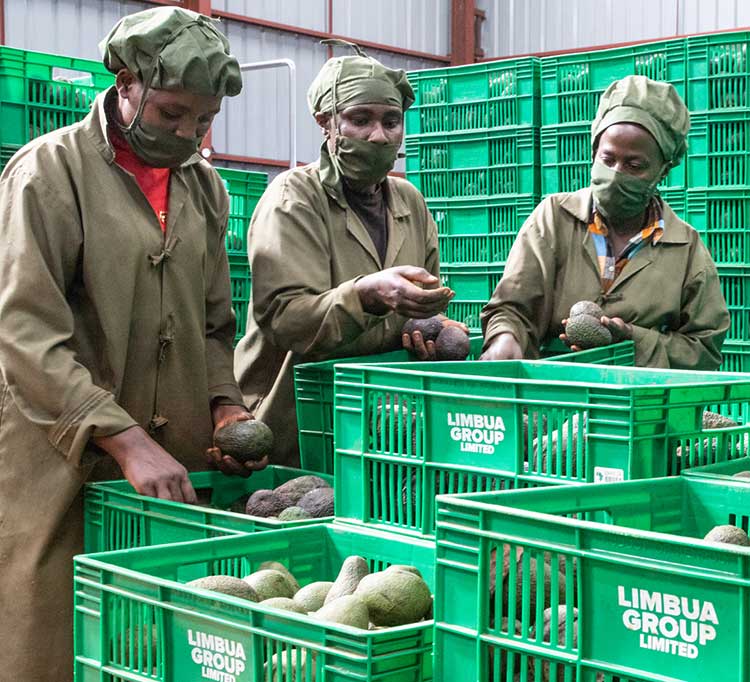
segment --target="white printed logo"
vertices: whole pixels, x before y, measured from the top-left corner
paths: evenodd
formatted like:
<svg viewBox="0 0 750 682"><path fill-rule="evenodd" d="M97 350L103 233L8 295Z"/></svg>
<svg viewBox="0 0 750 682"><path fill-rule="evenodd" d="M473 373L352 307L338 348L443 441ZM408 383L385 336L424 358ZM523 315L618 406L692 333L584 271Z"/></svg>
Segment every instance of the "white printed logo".
<svg viewBox="0 0 750 682"><path fill-rule="evenodd" d="M622 614L623 625L629 630L640 632L639 647L692 659L699 657L700 648L716 638L717 613L712 602L642 589L634 588L627 589L621 584L618 588L618 605L625 608Z"/></svg>
<svg viewBox="0 0 750 682"><path fill-rule="evenodd" d="M598 466L594 468L594 482L599 483L605 483L620 482L624 481L624 469L605 467Z"/></svg>
<svg viewBox="0 0 750 682"><path fill-rule="evenodd" d="M460 443L460 451L467 452L489 454L494 454L496 445L503 441L505 436L505 426L502 417L477 414L469 414L457 412L447 414L447 423L450 428L450 436L452 440Z"/></svg>
<svg viewBox="0 0 750 682"><path fill-rule="evenodd" d="M237 678L246 668L246 657L242 643L199 631L188 630L188 644L192 647L191 656L194 663L201 666L201 679L212 680L219 682L236 682Z"/></svg>

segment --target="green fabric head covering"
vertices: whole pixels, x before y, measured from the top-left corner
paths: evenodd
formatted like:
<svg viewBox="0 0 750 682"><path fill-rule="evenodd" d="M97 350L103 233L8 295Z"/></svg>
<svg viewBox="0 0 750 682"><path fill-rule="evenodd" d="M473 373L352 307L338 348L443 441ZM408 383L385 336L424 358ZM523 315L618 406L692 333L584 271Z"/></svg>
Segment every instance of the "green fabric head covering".
<svg viewBox="0 0 750 682"><path fill-rule="evenodd" d="M311 114L324 113L333 113L335 90L335 102L337 112L347 107L362 104L384 104L397 106L405 110L414 102L414 93L407 79L405 71L386 67L378 61L366 55L356 46L348 44L357 50L358 54L332 58L326 62L310 86L307 95L308 104Z"/></svg>
<svg viewBox="0 0 750 682"><path fill-rule="evenodd" d="M687 149L686 139L690 124L690 116L687 107L675 89L671 84L651 80L644 76L629 76L611 84L601 97L597 113L592 125L592 151L596 147L599 136L609 126L619 123L635 123L646 129L656 141L666 161L673 166L679 165Z"/></svg>
<svg viewBox="0 0 750 682"><path fill-rule="evenodd" d="M105 67L114 74L126 67L145 85L154 89L175 90L186 90L194 94L220 97L238 95L243 87L238 61L229 52L229 44L225 36L217 30L212 19L197 13L176 7L158 7L123 17L100 44Z"/></svg>

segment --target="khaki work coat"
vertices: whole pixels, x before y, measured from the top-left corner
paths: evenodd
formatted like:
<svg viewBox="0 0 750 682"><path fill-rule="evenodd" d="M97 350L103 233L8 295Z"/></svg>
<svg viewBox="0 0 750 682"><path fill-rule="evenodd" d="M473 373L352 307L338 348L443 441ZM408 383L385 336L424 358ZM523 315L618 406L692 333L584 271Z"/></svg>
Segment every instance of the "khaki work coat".
<svg viewBox="0 0 750 682"><path fill-rule="evenodd" d="M253 279L246 334L235 349L235 373L250 411L270 426L275 436L273 463L299 465L299 455L293 377L294 364L338 357L385 352L401 347L400 334L405 318L394 313L380 316L365 313L354 285L356 278L394 266L414 265L440 275L436 227L420 193L409 182L389 176L386 181L388 240L385 260L382 264L368 232L341 192L322 184L318 162L282 173L270 184L254 212L249 231L249 257Z"/></svg>
<svg viewBox="0 0 750 682"><path fill-rule="evenodd" d="M592 208L591 190L586 188L576 192L551 195L539 204L521 229L509 255L504 274L481 315L486 349L500 333L511 332L517 337L526 358L538 358L539 347L557 338L571 306L579 300L591 300L600 304L608 317L619 317L632 324L637 366L714 370L721 364L721 347L730 321L715 265L707 249L694 229L677 217L667 203L663 204L664 233L660 240L641 249L625 267L606 294L602 290L595 246L587 228Z"/></svg>
<svg viewBox="0 0 750 682"><path fill-rule="evenodd" d="M0 180L0 549L3 579L0 583L0 677L13 670L13 679L35 682L65 682L72 679L72 556L82 550L81 490L97 461L102 469L97 478L120 475L112 460L90 446L91 437L112 435L137 424L150 431L162 446L190 469L205 468L204 452L212 439L211 399L241 405L242 398L233 377L231 344L235 328L224 239L228 209L227 194L217 173L196 155L171 175L166 238L152 209L133 176L117 165L107 139L103 93L83 122L36 139L11 159Z"/></svg>

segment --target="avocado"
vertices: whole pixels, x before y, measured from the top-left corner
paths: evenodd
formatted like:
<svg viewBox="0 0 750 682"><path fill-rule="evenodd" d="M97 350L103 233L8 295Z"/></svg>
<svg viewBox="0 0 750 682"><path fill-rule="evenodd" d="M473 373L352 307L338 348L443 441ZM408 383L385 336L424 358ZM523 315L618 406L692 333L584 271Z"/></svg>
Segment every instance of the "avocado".
<svg viewBox="0 0 750 682"><path fill-rule="evenodd" d="M295 681L316 682L315 652L311 652L308 657L308 649L290 647L284 651L275 654L264 664L263 682L290 682ZM306 672L310 661L310 673Z"/></svg>
<svg viewBox="0 0 750 682"><path fill-rule="evenodd" d="M599 319L590 315L582 314L568 319L565 331L569 343L582 349L587 349L610 345L612 342L612 335L608 328L602 325Z"/></svg>
<svg viewBox="0 0 750 682"><path fill-rule="evenodd" d="M567 628L567 621L570 617L572 621L572 643L567 645L576 649L578 645L578 612L576 608L569 609L563 604L558 606L557 611L558 624L556 633L551 632L552 607L544 610L541 636L544 643L562 647L566 646ZM552 666L548 660L530 658L528 680L537 679L534 674L537 667L541 666L541 682L563 682L567 679L566 674L566 666L560 662L556 667L556 671L552 672ZM536 639L537 634L535 625L530 631L530 638ZM604 679L597 674L596 681Z"/></svg>
<svg viewBox="0 0 750 682"><path fill-rule="evenodd" d="M214 445L221 450L222 454L230 456L242 463L249 461L259 461L270 454L273 444L273 435L269 427L264 423L258 420L251 419L242 421L233 422L219 429L214 436Z"/></svg>
<svg viewBox="0 0 750 682"><path fill-rule="evenodd" d="M334 583L329 581L318 581L309 584L301 588L295 595L293 599L298 604L307 612L311 612L316 611L323 607L326 597Z"/></svg>
<svg viewBox="0 0 750 682"><path fill-rule="evenodd" d="M311 514L304 509L298 506L286 507L278 516L279 521L291 521L304 520L313 518Z"/></svg>
<svg viewBox="0 0 750 682"><path fill-rule="evenodd" d="M428 341L435 341L443 329L443 323L441 318L437 316L423 319L409 319L404 325L402 329L402 333L406 333L410 335L419 330L425 343Z"/></svg>
<svg viewBox="0 0 750 682"><path fill-rule="evenodd" d="M287 578L287 580L295 593L300 589L300 585L294 576L287 567L280 563L275 561L268 561L260 564L257 570L262 570L269 569L278 571Z"/></svg>
<svg viewBox="0 0 750 682"><path fill-rule="evenodd" d="M387 570L364 576L357 587L354 596L362 598L369 612L370 622L377 626L395 626L418 622L428 613L432 604L431 592L424 580L416 574L402 570Z"/></svg>
<svg viewBox="0 0 750 682"><path fill-rule="evenodd" d="M516 563L516 585L509 584L509 574L503 577L503 617L508 615L507 606L510 600L515 600L515 615L520 616L523 612L524 602L522 584L528 584L528 611L532 624L536 617L537 600L539 596L538 579L538 568L539 562L533 559L528 564L527 571L524 573L523 557L521 553ZM543 562L543 598L545 604L550 602L551 596L552 572L549 561ZM557 581L558 591L557 599L558 603L564 603L566 597L565 588L566 583L564 575L558 571Z"/></svg>
<svg viewBox="0 0 750 682"><path fill-rule="evenodd" d="M516 619L514 623L513 632L509 631L510 621L504 617L501 622L500 632L518 635L523 634L522 623ZM488 679L498 679L503 682L507 679L507 666L506 664L508 655L505 649L500 649L500 674L499 678L495 677L491 677ZM488 647L489 661L489 665L490 671L494 669L494 665L495 647ZM533 680L533 676L529 678Z"/></svg>
<svg viewBox="0 0 750 682"><path fill-rule="evenodd" d="M735 427L739 425L737 422L730 418L714 412L708 411L704 411L702 417L702 427L704 430L713 429L721 429Z"/></svg>
<svg viewBox="0 0 750 682"><path fill-rule="evenodd" d="M750 479L750 471L747 470L745 471L738 472L732 475L733 478L744 479Z"/></svg>
<svg viewBox="0 0 750 682"><path fill-rule="evenodd" d="M302 614L306 614L307 612L304 608L292 599L284 597L274 597L262 601L261 604L270 607Z"/></svg>
<svg viewBox="0 0 750 682"><path fill-rule="evenodd" d="M704 540L712 542L731 544L742 546L750 546L750 540L747 534L743 529L730 525L717 525L705 535Z"/></svg>
<svg viewBox="0 0 750 682"><path fill-rule="evenodd" d="M440 332L435 343L436 360L441 361L461 361L466 359L470 352L470 344L469 337L461 328L454 326L447 326Z"/></svg>
<svg viewBox="0 0 750 682"><path fill-rule="evenodd" d="M369 628L370 618L369 620L368 609L364 601L361 597L353 595L344 595L329 603L327 603L320 609L312 614L315 619L341 624L366 630Z"/></svg>
<svg viewBox="0 0 750 682"><path fill-rule="evenodd" d="M346 558L341 567L338 575L325 600L325 605L343 596L353 594L363 577L369 574L369 567L367 561L361 556L354 555Z"/></svg>
<svg viewBox="0 0 750 682"><path fill-rule="evenodd" d="M255 589L244 581L236 577L224 575L213 575L190 581L186 585L197 588L217 592L228 595L255 602L260 601L260 597Z"/></svg>
<svg viewBox="0 0 750 682"><path fill-rule="evenodd" d="M282 495L291 501L293 506L307 493L316 488L325 488L330 486L325 480L320 477L312 475L307 475L292 479L278 486L274 490L275 493Z"/></svg>
<svg viewBox="0 0 750 682"><path fill-rule="evenodd" d="M421 572L415 567L410 565L398 564L394 564L389 566L384 570L389 571L405 571L413 574L418 576L422 578Z"/></svg>
<svg viewBox="0 0 750 682"><path fill-rule="evenodd" d="M153 622L151 625L145 624L142 627L137 625L132 628L126 628L124 634L119 634L117 638L117 651L119 655L124 654L123 663L128 666L131 666L130 658L131 652L133 656L134 665L147 660L156 661L158 656L159 642L157 625ZM156 676L156 667L153 672L155 678Z"/></svg>
<svg viewBox="0 0 750 682"><path fill-rule="evenodd" d="M297 506L309 513L312 518L322 518L334 515L334 490L328 486L324 488L317 488L307 493L297 502Z"/></svg>
<svg viewBox="0 0 750 682"><path fill-rule="evenodd" d="M293 506L291 500L285 496L276 494L273 490L263 489L254 492L248 499L245 510L245 514L267 518L276 516L288 507Z"/></svg>
<svg viewBox="0 0 750 682"><path fill-rule="evenodd" d="M383 399L378 398L375 426L375 442L371 445L376 452L381 451L407 453L407 442L411 441L412 454L416 454L417 444L417 430L416 413L412 412L409 426L409 409L404 402L396 402L395 396L386 397L386 404L383 406Z"/></svg>
<svg viewBox="0 0 750 682"><path fill-rule="evenodd" d="M598 320L600 320L604 315L602 308L597 304L591 301L585 300L576 303L571 307L568 315L568 319L584 314L592 316Z"/></svg>
<svg viewBox="0 0 750 682"><path fill-rule="evenodd" d="M285 575L281 571L270 569L262 569L248 575L243 578L244 582L252 587L258 595L259 601L264 601L276 597L285 597L291 599L294 595L294 589Z"/></svg>
<svg viewBox="0 0 750 682"><path fill-rule="evenodd" d="M575 477L578 473L578 458L585 458L587 433L587 417L585 412L581 420L580 413L574 413L570 418L565 420L559 427L551 429L551 434L542 436L541 447L541 466L539 460L539 443L537 438L533 443L531 456L527 458L531 472L552 474L560 476ZM582 451L578 452L578 443L580 438Z"/></svg>

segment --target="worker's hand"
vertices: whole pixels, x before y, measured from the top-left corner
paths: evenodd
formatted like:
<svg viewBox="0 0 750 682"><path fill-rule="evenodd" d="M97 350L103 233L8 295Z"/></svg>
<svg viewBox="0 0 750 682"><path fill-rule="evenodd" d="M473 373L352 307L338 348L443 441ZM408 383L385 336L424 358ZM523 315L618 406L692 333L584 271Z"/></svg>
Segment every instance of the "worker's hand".
<svg viewBox="0 0 750 682"><path fill-rule="evenodd" d="M140 427L135 426L112 436L94 438L95 444L112 456L121 468L125 477L139 494L180 502L195 503L197 498L185 467L178 462Z"/></svg>
<svg viewBox="0 0 750 682"><path fill-rule="evenodd" d="M565 345L569 347L572 352L578 352L582 350L580 347L571 344L567 335L564 332L559 335L559 339L565 343ZM567 318L560 321L564 329L567 324Z"/></svg>
<svg viewBox="0 0 750 682"><path fill-rule="evenodd" d="M403 348L415 355L420 360L436 360L435 344L434 341L424 341L421 331L415 331L410 336L407 332L402 334L402 344ZM455 326L461 328L464 332L468 334L468 327L459 321L451 320L443 315L438 315L444 327Z"/></svg>
<svg viewBox="0 0 750 682"><path fill-rule="evenodd" d="M618 317L611 318L604 316L601 319L601 323L609 329L613 338L613 343L616 343L627 340L631 340L633 335L633 326Z"/></svg>
<svg viewBox="0 0 750 682"><path fill-rule="evenodd" d="M218 447L212 446L205 451L209 465L219 470L226 475L248 478L253 472L264 469L268 464L268 456L259 461L250 461L243 463L228 455L224 455ZM253 419L252 415L243 407L234 405L217 405L212 410L212 415L215 426L214 435L223 427L231 423Z"/></svg>
<svg viewBox="0 0 750 682"><path fill-rule="evenodd" d="M412 266L397 266L364 276L355 282L355 288L359 295L364 310L372 314L381 315L393 311L405 317L416 318L428 318L444 311L455 294L449 287L439 287L439 279L423 268Z"/></svg>
<svg viewBox="0 0 750 682"><path fill-rule="evenodd" d="M506 332L499 335L481 355L480 360L490 361L505 360L518 360L523 359L523 353L520 345L512 333Z"/></svg>

